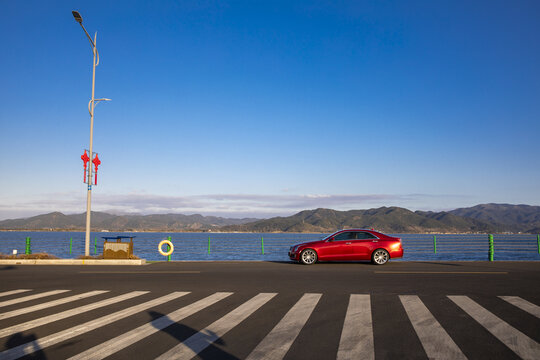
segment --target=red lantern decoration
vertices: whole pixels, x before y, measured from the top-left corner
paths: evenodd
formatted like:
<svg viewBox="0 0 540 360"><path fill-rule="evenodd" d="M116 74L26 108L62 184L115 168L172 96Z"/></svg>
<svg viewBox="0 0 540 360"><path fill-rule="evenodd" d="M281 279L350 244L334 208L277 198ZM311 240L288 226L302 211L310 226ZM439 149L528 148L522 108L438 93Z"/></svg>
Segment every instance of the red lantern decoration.
<svg viewBox="0 0 540 360"><path fill-rule="evenodd" d="M83 160L84 168L84 176L83 181L85 184L87 180L86 176L87 164L88 163L90 159L85 149L83 156L82 154L81 159Z"/></svg>
<svg viewBox="0 0 540 360"><path fill-rule="evenodd" d="M98 167L101 163L101 162L98 157L98 156L97 152L93 160L92 161L95 167L95 180L94 182L96 186L97 184L97 175Z"/></svg>

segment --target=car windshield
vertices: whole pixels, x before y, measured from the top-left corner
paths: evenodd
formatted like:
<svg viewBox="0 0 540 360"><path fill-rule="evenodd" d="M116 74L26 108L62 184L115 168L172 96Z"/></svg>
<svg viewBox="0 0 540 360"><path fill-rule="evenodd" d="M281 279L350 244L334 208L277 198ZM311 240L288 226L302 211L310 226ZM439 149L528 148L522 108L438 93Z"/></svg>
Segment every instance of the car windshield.
<svg viewBox="0 0 540 360"><path fill-rule="evenodd" d="M327 235L323 235L321 238L321 240L326 240L330 238L336 234L338 232L334 232L334 233Z"/></svg>

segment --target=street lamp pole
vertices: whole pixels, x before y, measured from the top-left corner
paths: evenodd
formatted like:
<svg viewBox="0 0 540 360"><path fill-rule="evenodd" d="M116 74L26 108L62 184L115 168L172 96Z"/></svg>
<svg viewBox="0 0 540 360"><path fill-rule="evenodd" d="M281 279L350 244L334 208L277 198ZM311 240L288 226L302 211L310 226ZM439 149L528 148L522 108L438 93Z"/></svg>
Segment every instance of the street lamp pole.
<svg viewBox="0 0 540 360"><path fill-rule="evenodd" d="M71 11L75 19L80 25L84 31L92 46L93 56L92 94L92 96L88 106L91 119L90 124L90 140L89 151L90 161L94 159L93 152L93 133L94 113L96 102L103 101L110 101L110 99L103 98L101 99L95 99L95 77L96 67L99 63L99 56L96 45L97 39L97 32L95 33L94 40L92 39L82 24L82 16L76 11ZM85 256L89 256L90 252L90 240L91 218L91 202L92 180L92 165L90 164L88 173L87 186L88 184L87 193L86 224L85 247Z"/></svg>

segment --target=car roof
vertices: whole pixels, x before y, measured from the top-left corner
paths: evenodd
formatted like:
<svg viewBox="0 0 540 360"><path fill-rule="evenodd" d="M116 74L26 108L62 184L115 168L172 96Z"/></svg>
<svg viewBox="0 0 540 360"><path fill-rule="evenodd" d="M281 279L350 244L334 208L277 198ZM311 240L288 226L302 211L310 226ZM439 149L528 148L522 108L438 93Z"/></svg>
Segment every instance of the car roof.
<svg viewBox="0 0 540 360"><path fill-rule="evenodd" d="M372 229L353 228L349 228L351 229L342 229L335 232L338 233L336 232L350 231L358 231L375 232L379 232L379 231Z"/></svg>
<svg viewBox="0 0 540 360"><path fill-rule="evenodd" d="M334 232L328 235L328 236L332 236L343 232L351 231L364 232L368 232L374 234L380 234L386 236L385 234L375 230L371 229L352 228L350 229L342 229Z"/></svg>

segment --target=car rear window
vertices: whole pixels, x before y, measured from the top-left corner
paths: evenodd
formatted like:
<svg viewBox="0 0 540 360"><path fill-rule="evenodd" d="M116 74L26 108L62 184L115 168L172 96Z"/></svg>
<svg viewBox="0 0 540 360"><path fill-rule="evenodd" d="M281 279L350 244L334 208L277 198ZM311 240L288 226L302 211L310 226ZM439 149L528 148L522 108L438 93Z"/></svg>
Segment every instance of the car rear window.
<svg viewBox="0 0 540 360"><path fill-rule="evenodd" d="M363 240L364 239L372 239L377 238L377 237L370 233L366 232L358 232L357 235L357 239Z"/></svg>

